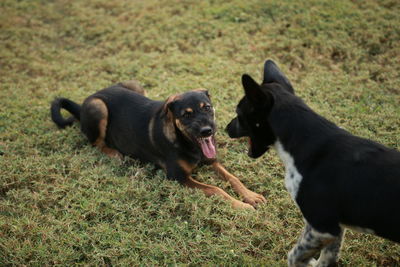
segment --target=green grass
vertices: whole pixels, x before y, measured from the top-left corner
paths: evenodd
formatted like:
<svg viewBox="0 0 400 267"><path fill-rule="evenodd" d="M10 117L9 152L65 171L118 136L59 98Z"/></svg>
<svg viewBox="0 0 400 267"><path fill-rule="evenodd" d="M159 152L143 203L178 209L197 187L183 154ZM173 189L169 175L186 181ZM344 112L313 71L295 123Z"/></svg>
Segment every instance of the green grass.
<svg viewBox="0 0 400 267"><path fill-rule="evenodd" d="M127 265L285 266L287 251L294 245L303 225L300 213L283 186L283 167L273 151L254 161L246 156L246 140L230 140L223 130L234 114L234 108L242 93L240 75L247 72L260 81L263 61L270 58L276 61L292 82L300 96L319 113L355 134L376 140L390 147L400 149L400 3L394 0L378 1L282 1L240 0L224 1L132 0L94 1L38 0L26 1L2 0L0 6L0 147L0 266L93 265ZM132 78L139 80L153 99L164 99L171 94L201 87L209 88L217 112L219 157L226 167L240 178L250 189L268 196L268 203L253 212L234 210L218 197L207 198L200 192L184 188L175 182L165 181L165 174L149 165L142 165L127 159L122 164L105 156L90 146L80 132L78 124L65 130L58 130L50 120L49 107L53 97L62 96L81 102L87 96L114 83ZM400 247L377 237L347 231L340 263L345 266L400 266ZM200 168L194 175L198 180L219 186L237 197L227 184L217 179L209 168Z"/></svg>

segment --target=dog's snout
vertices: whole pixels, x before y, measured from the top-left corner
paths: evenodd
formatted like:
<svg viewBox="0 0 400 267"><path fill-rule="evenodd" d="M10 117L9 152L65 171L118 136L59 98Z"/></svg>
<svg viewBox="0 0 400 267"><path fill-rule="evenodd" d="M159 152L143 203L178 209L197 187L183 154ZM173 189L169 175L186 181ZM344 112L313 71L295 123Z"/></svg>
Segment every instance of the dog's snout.
<svg viewBox="0 0 400 267"><path fill-rule="evenodd" d="M202 128L201 127L200 133L202 137L207 137L211 135L212 133L213 132L211 127L207 126Z"/></svg>

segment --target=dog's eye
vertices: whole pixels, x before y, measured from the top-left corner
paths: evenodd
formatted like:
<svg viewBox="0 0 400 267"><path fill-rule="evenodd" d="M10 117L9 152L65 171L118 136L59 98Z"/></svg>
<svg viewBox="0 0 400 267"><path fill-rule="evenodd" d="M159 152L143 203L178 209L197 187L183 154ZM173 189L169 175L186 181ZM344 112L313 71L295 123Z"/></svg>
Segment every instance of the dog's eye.
<svg viewBox="0 0 400 267"><path fill-rule="evenodd" d="M211 110L211 106L210 105L206 105L202 108L206 111L210 111Z"/></svg>

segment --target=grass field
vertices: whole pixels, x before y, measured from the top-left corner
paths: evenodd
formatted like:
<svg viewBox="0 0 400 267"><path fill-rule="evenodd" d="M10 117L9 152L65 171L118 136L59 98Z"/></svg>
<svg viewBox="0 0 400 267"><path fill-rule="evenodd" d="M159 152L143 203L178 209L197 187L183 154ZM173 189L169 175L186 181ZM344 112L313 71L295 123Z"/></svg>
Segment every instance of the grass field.
<svg viewBox="0 0 400 267"><path fill-rule="evenodd" d="M0 266L90 265L95 266L175 265L236 266L285 266L287 251L294 245L303 225L300 213L285 190L283 182L283 167L274 151L254 161L246 156L246 140L230 140L223 130L234 114L234 108L242 93L240 78L242 73L248 73L260 81L263 61L270 58L276 61L292 82L298 94L319 113L355 134L376 140L390 147L400 149L400 2L395 0L338 1L240 0L221 1L135 0L98 0L94 1L40 0L23 1L1 0L0 8ZM49 118L49 106L54 97L63 96L81 102L87 96L102 88L132 78L139 80L153 99L165 99L171 94L199 87L208 88L217 111L219 157L226 167L240 178L250 189L268 196L268 202L253 212L234 210L224 201L216 197L207 198L200 192L184 188L175 182L167 181L163 172L127 159L122 163L108 158L89 145L79 130L79 123L65 130L58 130ZM340 264L344 266L400 266L400 246L376 237L347 231ZM232 195L238 197L226 183L218 180L208 167L198 169L195 176L198 180L220 186Z"/></svg>

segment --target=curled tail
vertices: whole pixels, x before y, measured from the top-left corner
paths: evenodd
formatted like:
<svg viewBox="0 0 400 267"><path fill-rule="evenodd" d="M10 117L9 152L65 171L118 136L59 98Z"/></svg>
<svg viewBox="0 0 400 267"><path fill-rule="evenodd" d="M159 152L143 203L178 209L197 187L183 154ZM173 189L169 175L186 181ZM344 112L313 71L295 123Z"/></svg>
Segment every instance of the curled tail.
<svg viewBox="0 0 400 267"><path fill-rule="evenodd" d="M55 124L60 128L64 128L68 126L72 125L75 120L80 120L80 114L81 106L78 104L68 99L64 98L57 98L52 102L51 107L51 117ZM62 117L61 112L61 108L65 109L70 112L73 116L66 118L66 119Z"/></svg>

